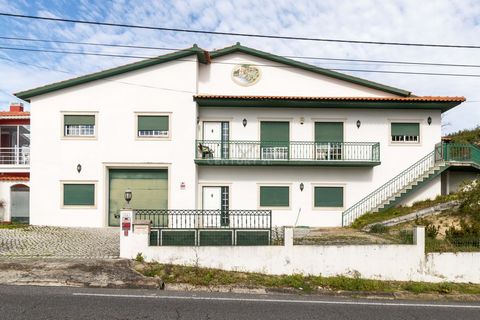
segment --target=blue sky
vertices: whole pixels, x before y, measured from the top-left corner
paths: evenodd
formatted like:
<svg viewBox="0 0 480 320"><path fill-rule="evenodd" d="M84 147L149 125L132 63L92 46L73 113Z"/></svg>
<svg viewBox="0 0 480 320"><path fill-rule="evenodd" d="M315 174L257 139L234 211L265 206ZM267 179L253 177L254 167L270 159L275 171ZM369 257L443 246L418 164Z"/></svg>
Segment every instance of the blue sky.
<svg viewBox="0 0 480 320"><path fill-rule="evenodd" d="M480 45L480 1L470 0L449 1L445 0L429 1L408 0L394 1L355 0L349 1L321 0L276 0L272 1L242 0L208 1L200 0L178 1L126 1L118 0L88 1L53 0L49 1L0 0L0 12L20 13L24 14L181 28L189 28L231 32L273 34L297 36L387 41L464 44ZM238 41L245 45L281 55L309 56L379 60L395 60L448 63L480 64L480 49L460 49L401 47L248 38L204 35L60 23L0 17L0 36L7 36L74 41L184 48L196 43L206 49L222 48ZM0 109L5 109L14 98L10 93L135 61L136 59L83 56L47 53L11 51L0 49ZM445 133L465 128L471 128L480 125L480 78L402 75L350 72L350 74L397 87L407 89L418 95L464 95L470 101L444 115ZM386 65L344 62L316 62L318 66L329 68L350 68L359 69L480 74L480 68ZM0 46L28 47L149 56L164 54L161 50L132 49L22 42L0 39Z"/></svg>

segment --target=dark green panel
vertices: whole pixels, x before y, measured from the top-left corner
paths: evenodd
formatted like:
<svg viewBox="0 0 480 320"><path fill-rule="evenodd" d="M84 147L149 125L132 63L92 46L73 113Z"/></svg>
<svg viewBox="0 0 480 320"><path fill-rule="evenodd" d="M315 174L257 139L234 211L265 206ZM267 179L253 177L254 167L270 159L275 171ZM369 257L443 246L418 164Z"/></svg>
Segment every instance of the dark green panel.
<svg viewBox="0 0 480 320"><path fill-rule="evenodd" d="M314 203L315 207L343 207L343 187L315 187L314 192Z"/></svg>
<svg viewBox="0 0 480 320"><path fill-rule="evenodd" d="M261 121L261 146L279 146L288 145L289 141L289 122L269 122Z"/></svg>
<svg viewBox="0 0 480 320"><path fill-rule="evenodd" d="M202 246L229 246L233 245L233 231L203 231L203 230L199 232L199 245Z"/></svg>
<svg viewBox="0 0 480 320"><path fill-rule="evenodd" d="M164 169L109 169L109 226L117 226L119 222L118 216L119 212L126 204L124 197L125 190L129 188L132 192L132 199L130 203L131 207L135 209L164 209L168 208L168 171ZM166 225L167 221L165 216L158 216L161 220L156 219L157 226L161 226Z"/></svg>
<svg viewBox="0 0 480 320"><path fill-rule="evenodd" d="M138 116L138 130L151 130L168 131L169 129L169 121L168 116Z"/></svg>
<svg viewBox="0 0 480 320"><path fill-rule="evenodd" d="M267 207L289 207L289 186L260 186L260 206Z"/></svg>
<svg viewBox="0 0 480 320"><path fill-rule="evenodd" d="M95 116L93 115L65 115L64 118L64 125L95 125Z"/></svg>
<svg viewBox="0 0 480 320"><path fill-rule="evenodd" d="M167 179L168 175L168 169L109 169L109 175L110 179Z"/></svg>
<svg viewBox="0 0 480 320"><path fill-rule="evenodd" d="M315 122L315 142L343 142L344 139L343 134L343 122Z"/></svg>
<svg viewBox="0 0 480 320"><path fill-rule="evenodd" d="M237 240L236 245L240 246L244 246L265 245L269 245L270 243L269 231L237 231Z"/></svg>
<svg viewBox="0 0 480 320"><path fill-rule="evenodd" d="M152 230L150 231L149 240L149 245L152 246L158 246L159 244L159 231L157 230Z"/></svg>
<svg viewBox="0 0 480 320"><path fill-rule="evenodd" d="M392 123L391 126L391 133L392 135L405 136L419 136L419 123Z"/></svg>
<svg viewBox="0 0 480 320"><path fill-rule="evenodd" d="M161 244L164 246L195 246L195 241L196 231L192 230L184 231L162 230L161 234L162 242Z"/></svg>
<svg viewBox="0 0 480 320"><path fill-rule="evenodd" d="M64 198L63 204L66 206L83 206L81 205L90 206L95 205L95 184L64 184L63 188L64 190L64 194L63 198Z"/></svg>

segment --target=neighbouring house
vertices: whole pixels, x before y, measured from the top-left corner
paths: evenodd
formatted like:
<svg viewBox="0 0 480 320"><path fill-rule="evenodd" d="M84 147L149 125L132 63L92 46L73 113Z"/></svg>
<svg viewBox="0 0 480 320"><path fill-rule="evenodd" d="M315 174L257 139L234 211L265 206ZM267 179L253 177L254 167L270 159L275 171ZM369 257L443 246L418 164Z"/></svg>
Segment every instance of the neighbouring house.
<svg viewBox="0 0 480 320"><path fill-rule="evenodd" d="M30 102L32 121L31 205L30 220L32 224L43 225L100 227L119 225L119 211L125 204L124 195L127 188L132 191L131 207L141 209L191 210L200 216L205 209L219 212L219 218L206 223L228 226L236 223L229 213L239 209L245 215L272 209L272 225L342 226L365 213L436 196L442 192L442 172L459 167L473 175L479 168L479 150L471 145L441 144L441 114L466 100L462 97L417 96L408 91L343 74L236 44L223 49L207 52L197 46L150 59L17 93L17 97Z"/></svg>
<svg viewBox="0 0 480 320"><path fill-rule="evenodd" d="M0 111L0 216L0 222L29 222L29 192L30 158L30 113L24 111L23 105L19 103L12 103L10 107L9 111Z"/></svg>

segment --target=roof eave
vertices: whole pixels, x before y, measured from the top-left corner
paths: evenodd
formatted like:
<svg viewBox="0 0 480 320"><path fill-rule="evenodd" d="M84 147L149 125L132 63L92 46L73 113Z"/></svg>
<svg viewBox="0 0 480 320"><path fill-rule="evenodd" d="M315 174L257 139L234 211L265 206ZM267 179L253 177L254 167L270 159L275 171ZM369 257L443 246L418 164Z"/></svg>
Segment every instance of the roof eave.
<svg viewBox="0 0 480 320"><path fill-rule="evenodd" d="M201 63L208 64L210 60L209 54L204 50L195 45L189 48L150 59L143 60L129 64L114 68L105 70L71 79L19 92L13 94L22 100L26 100L36 96L90 82L118 75L163 63L186 57L193 55L197 55L198 61Z"/></svg>
<svg viewBox="0 0 480 320"><path fill-rule="evenodd" d="M194 99L200 107L273 107L296 108L348 108L387 109L416 109L441 110L442 113L451 109L462 103L462 101L386 101L382 100L378 101L346 100L300 100L278 99L235 99L195 97Z"/></svg>

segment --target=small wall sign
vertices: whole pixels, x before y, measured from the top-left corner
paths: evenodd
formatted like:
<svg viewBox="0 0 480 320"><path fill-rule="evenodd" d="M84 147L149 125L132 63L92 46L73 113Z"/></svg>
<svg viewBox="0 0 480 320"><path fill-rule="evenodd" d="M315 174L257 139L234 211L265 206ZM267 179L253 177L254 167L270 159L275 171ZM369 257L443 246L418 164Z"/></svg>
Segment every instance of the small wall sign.
<svg viewBox="0 0 480 320"><path fill-rule="evenodd" d="M259 68L253 65L249 64L240 64L242 65L237 65L233 67L232 74L232 80L237 84L243 86L250 86L258 82L261 76L261 73Z"/></svg>
<svg viewBox="0 0 480 320"><path fill-rule="evenodd" d="M186 186L185 182L181 182L180 187L181 190L185 190Z"/></svg>

